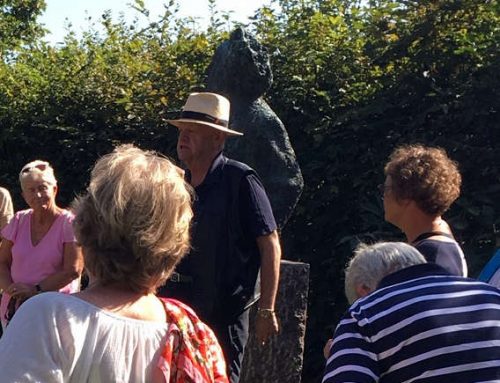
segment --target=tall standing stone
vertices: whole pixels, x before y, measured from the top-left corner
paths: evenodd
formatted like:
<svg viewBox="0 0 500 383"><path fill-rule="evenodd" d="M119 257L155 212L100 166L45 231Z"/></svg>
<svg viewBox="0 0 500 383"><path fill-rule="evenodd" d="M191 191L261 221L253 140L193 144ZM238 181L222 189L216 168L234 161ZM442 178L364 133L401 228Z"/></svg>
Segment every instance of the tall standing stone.
<svg viewBox="0 0 500 383"><path fill-rule="evenodd" d="M303 361L304 344L307 315L307 302L309 278L309 265L304 263L287 261L283 260L281 264L281 272L276 305L277 316L281 327L278 335L271 338L268 344L263 346L257 343L251 328L249 341L245 352L240 383L300 383ZM256 309L254 305L251 312L251 326L253 323Z"/></svg>

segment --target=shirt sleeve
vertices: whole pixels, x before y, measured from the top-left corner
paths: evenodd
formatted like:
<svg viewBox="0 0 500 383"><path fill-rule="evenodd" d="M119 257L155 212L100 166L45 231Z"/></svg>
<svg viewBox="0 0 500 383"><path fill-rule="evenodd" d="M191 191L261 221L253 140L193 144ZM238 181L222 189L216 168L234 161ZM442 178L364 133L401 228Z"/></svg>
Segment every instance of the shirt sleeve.
<svg viewBox="0 0 500 383"><path fill-rule="evenodd" d="M66 212L64 218L62 232L63 230L63 243L77 242L74 232L72 224L74 219L74 215L70 212Z"/></svg>
<svg viewBox="0 0 500 383"><path fill-rule="evenodd" d="M372 348L372 344L368 336L364 333L363 329L359 326L359 322L348 313L347 313L340 322L336 330L334 335L329 357L327 361L322 383L339 383L343 382L362 383L371 383L379 381L377 362L377 357Z"/></svg>
<svg viewBox="0 0 500 383"><path fill-rule="evenodd" d="M13 206L11 197L9 192L5 188L0 188L0 229L6 226L8 222L9 222L13 215Z"/></svg>
<svg viewBox="0 0 500 383"><path fill-rule="evenodd" d="M1 236L6 239L10 241L15 242L15 240L17 236L19 225L21 217L20 213L18 212L9 222L1 231Z"/></svg>
<svg viewBox="0 0 500 383"><path fill-rule="evenodd" d="M46 300L36 298L42 298L43 294L28 300L20 307L7 327L0 341L0 362L1 380L7 382L46 382L55 383L64 382L63 366L67 365L58 334L58 329L51 321L55 314L47 309Z"/></svg>
<svg viewBox="0 0 500 383"><path fill-rule="evenodd" d="M240 186L240 215L243 227L246 232L250 233L253 238L269 234L274 231L277 227L269 199L261 182L255 174L250 174L244 178Z"/></svg>

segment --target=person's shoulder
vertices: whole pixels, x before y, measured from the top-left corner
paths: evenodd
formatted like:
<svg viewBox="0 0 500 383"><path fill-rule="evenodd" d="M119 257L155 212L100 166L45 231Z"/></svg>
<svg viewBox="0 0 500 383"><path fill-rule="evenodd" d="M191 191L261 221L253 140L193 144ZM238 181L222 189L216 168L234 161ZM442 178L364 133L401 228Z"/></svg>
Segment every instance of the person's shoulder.
<svg viewBox="0 0 500 383"><path fill-rule="evenodd" d="M0 197L3 198L10 198L10 193L6 188L2 187L0 187Z"/></svg>
<svg viewBox="0 0 500 383"><path fill-rule="evenodd" d="M225 161L223 169L224 177L230 179L234 181L240 181L246 180L246 184L260 184L261 182L259 177L256 171L248 165L242 162L233 159L225 158Z"/></svg>
<svg viewBox="0 0 500 383"><path fill-rule="evenodd" d="M70 295L54 291L48 291L33 296L26 302L31 302L32 304L54 306L63 305L67 305L76 299Z"/></svg>
<svg viewBox="0 0 500 383"><path fill-rule="evenodd" d="M19 220L23 219L24 217L28 217L32 215L32 209L24 209L26 210L21 210L16 212L14 215L14 219Z"/></svg>
<svg viewBox="0 0 500 383"><path fill-rule="evenodd" d="M232 159L225 157L224 169L228 169L230 171L241 172L242 174L247 173L255 173L255 170L248 165L242 162Z"/></svg>
<svg viewBox="0 0 500 383"><path fill-rule="evenodd" d="M74 213L72 211L65 209L61 209L60 215L65 222L73 223L72 222L75 217Z"/></svg>
<svg viewBox="0 0 500 383"><path fill-rule="evenodd" d="M41 318L46 318L58 312L60 307L65 307L66 303L65 299L64 294L56 292L43 292L45 293L38 294L30 298L20 306L19 313L23 312L23 314L29 316L34 315Z"/></svg>
<svg viewBox="0 0 500 383"><path fill-rule="evenodd" d="M445 240L431 238L425 239L416 244L415 248L422 252L425 257L430 251L435 256L443 254L448 254L457 255L462 253L460 246L455 240L448 238Z"/></svg>
<svg viewBox="0 0 500 383"><path fill-rule="evenodd" d="M58 337L57 333L61 334L67 331L68 327L72 327L76 323L81 323L70 320L77 316L74 314L80 312L77 299L67 294L56 292L44 292L30 298L23 303L16 312L9 326L15 331L27 332L33 332L38 336L48 339L54 336Z"/></svg>

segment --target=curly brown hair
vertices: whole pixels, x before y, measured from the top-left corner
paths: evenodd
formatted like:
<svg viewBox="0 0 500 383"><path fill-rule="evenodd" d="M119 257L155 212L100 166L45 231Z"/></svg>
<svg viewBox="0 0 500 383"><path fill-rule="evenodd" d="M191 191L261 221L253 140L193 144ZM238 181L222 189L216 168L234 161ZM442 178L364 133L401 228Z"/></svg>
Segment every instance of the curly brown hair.
<svg viewBox="0 0 500 383"><path fill-rule="evenodd" d="M189 185L184 182L183 172L166 158L149 151L144 151L131 145L123 145L98 160L93 168L87 194L77 199L72 205L76 215L73 225L76 236L83 248L86 268L98 282L103 284L120 283L139 293L150 293L163 284L177 264L190 248L190 224L193 214L191 207L192 191Z"/></svg>
<svg viewBox="0 0 500 383"><path fill-rule="evenodd" d="M460 193L461 179L457 163L448 157L444 149L437 147L427 147L420 145L406 145L395 149L384 169L385 175L390 177L392 182L391 191L397 200L406 199L413 200L422 211L430 215L438 216L443 214L458 197Z"/></svg>

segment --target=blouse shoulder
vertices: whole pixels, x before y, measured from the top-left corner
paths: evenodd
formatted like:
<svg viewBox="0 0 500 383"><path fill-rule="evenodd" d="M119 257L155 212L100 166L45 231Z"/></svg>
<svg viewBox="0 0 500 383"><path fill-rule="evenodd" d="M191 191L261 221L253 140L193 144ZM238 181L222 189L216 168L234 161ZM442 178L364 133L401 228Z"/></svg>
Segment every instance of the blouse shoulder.
<svg viewBox="0 0 500 383"><path fill-rule="evenodd" d="M72 222L74 220L75 216L73 212L69 210L65 209L62 209L61 214L64 218L66 220L70 222Z"/></svg>
<svg viewBox="0 0 500 383"><path fill-rule="evenodd" d="M20 220L25 217L31 216L33 212L33 210L31 209L27 209L25 210L21 210L16 212L14 216L14 219Z"/></svg>

